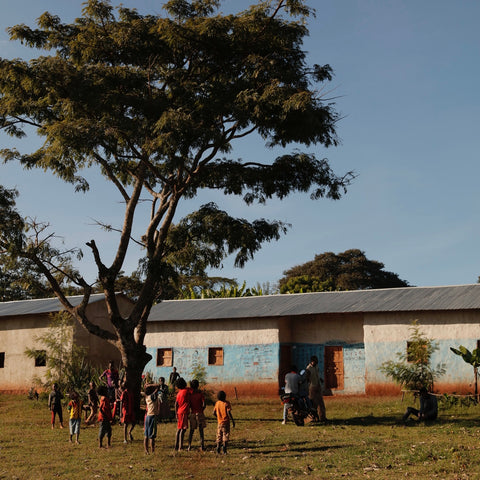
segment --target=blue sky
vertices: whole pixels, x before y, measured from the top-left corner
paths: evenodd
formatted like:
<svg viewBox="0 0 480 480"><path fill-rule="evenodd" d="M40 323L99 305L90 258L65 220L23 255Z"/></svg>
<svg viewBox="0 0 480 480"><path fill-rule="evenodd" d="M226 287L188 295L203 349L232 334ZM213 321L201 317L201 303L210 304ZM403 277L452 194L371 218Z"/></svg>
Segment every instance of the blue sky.
<svg viewBox="0 0 480 480"><path fill-rule="evenodd" d="M258 218L277 219L292 224L292 228L280 241L267 244L244 269L234 269L228 260L217 274L234 278L249 285L277 282L285 269L312 259L318 253L358 248L412 285L425 286L475 283L479 275L480 206L478 149L480 109L480 32L478 25L480 2L473 0L394 0L309 0L318 11L309 23L310 35L304 44L310 63L330 64L336 74L329 86L343 119L338 124L341 146L325 149L321 146L305 149L319 158L327 157L338 175L353 169L358 176L340 201L321 200L312 202L307 195L295 195L282 201L271 201L265 206L246 207L239 199L206 195L185 207L184 212L212 199L234 215L251 219ZM86 254L79 267L91 281L95 278L93 263L84 242L94 237L106 256L113 255L116 236L97 230L93 218L117 225L122 222L122 209L115 191L95 175L91 174L92 188L88 195L80 194L43 172L24 172L14 165L0 165L1 184L9 188L15 187L21 192L17 204L23 214L49 221L66 246L81 246ZM6 58L29 58L30 50L8 39L5 28L21 22L33 26L36 18L46 9L68 22L80 15L82 1L18 0L14 2L3 0L0 22L0 56ZM236 146L231 157L270 159L282 152L267 150L259 139L249 137ZM137 8L140 13L161 13L161 1L129 0L122 3ZM0 135L2 146L14 146L24 151L35 146L35 138L19 143ZM224 0L223 10L240 10L253 1ZM127 274L135 268L139 251L132 251L125 266ZM141 232L143 227L140 217L136 228Z"/></svg>

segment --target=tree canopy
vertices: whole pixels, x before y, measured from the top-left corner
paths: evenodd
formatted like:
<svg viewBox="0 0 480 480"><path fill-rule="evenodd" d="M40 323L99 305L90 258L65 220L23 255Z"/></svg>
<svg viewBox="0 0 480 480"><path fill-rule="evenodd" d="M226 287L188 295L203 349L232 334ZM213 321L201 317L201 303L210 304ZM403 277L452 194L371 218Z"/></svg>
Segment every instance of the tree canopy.
<svg viewBox="0 0 480 480"><path fill-rule="evenodd" d="M46 11L37 21L38 29L20 24L9 29L10 38L46 53L29 61L0 59L0 129L21 141L33 128L44 141L41 147L30 153L17 148L0 150L3 159L26 168L40 168L50 172L82 192L90 188L83 171L95 169L115 186L125 207L124 216L107 226L119 234L118 247L110 264L106 264L100 247L93 238L87 245L98 271L98 284L105 294L113 332L98 327L85 313L93 288L73 266L76 255L84 254L76 247L67 251L53 248L47 224L29 222L29 231L13 238L10 227L0 232L0 246L14 258L28 260L32 269L44 275L63 305L89 332L100 336L119 347L131 387L138 392L142 370L150 358L143 343L151 305L164 284L175 274L173 264L187 265L190 275L220 265L226 255L234 254L236 266L243 266L265 242L278 239L289 226L277 220L234 218L210 201L181 219L175 219L180 200L194 198L201 191L215 190L238 197L247 205L300 192L309 193L312 199L326 198L339 199L352 179L352 173L336 176L326 159L317 159L313 154L299 150L300 146L337 146L336 124L339 118L332 101L322 95L322 85L333 78L330 65L308 65L301 41L308 33L305 21L311 12L304 0L271 0L258 3L239 13L226 15L217 12L220 0L168 0L161 15L142 15L134 9L113 6L106 0L90 0L84 4L82 16L70 24L62 23L59 17ZM120 314L114 289L131 241L144 248L144 281L132 311L126 318ZM228 158L236 140L252 134L260 135L267 146L294 147L294 151L269 160L263 153L245 160ZM79 287L85 296L83 302L74 308L62 289L64 280ZM149 200L151 207L148 219L138 215L140 202ZM134 220L144 229L141 238L132 238Z"/></svg>
<svg viewBox="0 0 480 480"><path fill-rule="evenodd" d="M291 268L283 272L285 276L279 281L280 293L293 293L340 290L347 290L370 289L404 287L410 285L405 281L400 279L397 274L384 270L384 264L374 260L370 260L366 257L364 252L358 249L352 249L338 254L327 252L316 255L313 260Z"/></svg>

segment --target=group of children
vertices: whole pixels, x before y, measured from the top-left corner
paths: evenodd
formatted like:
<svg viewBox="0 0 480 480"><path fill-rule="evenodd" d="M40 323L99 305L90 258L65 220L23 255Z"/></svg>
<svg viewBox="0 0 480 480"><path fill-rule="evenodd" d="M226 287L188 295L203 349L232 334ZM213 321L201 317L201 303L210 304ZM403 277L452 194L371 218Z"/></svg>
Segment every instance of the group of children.
<svg viewBox="0 0 480 480"><path fill-rule="evenodd" d="M92 382L88 394L88 403L84 404L77 392L70 392L70 400L67 406L69 413L70 442L79 443L80 427L83 410L90 410L90 414L85 421L86 425L99 422L98 445L103 449L105 437L107 449L111 446L112 424L118 407L120 411L120 422L124 427L124 443L133 440L132 431L136 423L133 396L127 387L124 381L120 387L120 402L111 402L108 385L100 385L96 390ZM175 414L177 422L177 428L175 440L175 450L180 451L184 448L184 440L186 431L190 427L187 450L191 450L195 429L199 431L201 451L205 450L204 430L206 426L206 420L204 412L206 406L204 393L200 390L198 379L190 380L190 388L182 377L176 380ZM155 451L155 441L157 434L157 419L161 412L168 408L168 386L165 393L165 385L163 377L159 384L147 384L144 388L144 394L146 407L144 422L144 447L146 455ZM216 452L226 454L230 432L230 423L235 426L230 404L226 399L225 391L219 391L213 412L217 419ZM48 403L51 413L51 424L54 429L56 415L61 428L63 428L63 422L61 402L63 398L57 384L53 384Z"/></svg>
<svg viewBox="0 0 480 480"><path fill-rule="evenodd" d="M175 439L175 451L181 451L184 446L185 431L190 427L187 450L191 450L194 432L198 429L200 438L200 448L204 452L205 446L204 430L206 426L205 407L205 396L199 388L199 383L197 379L190 380L190 388L184 379L180 377L174 382L177 389L175 400L175 414L177 422L177 429ZM144 443L145 453L148 454L155 449L155 439L157 434L156 425L157 413L160 407L160 400L158 396L159 385L149 384L145 388L146 413L145 420ZM217 396L217 400L213 413L217 418L218 425L216 439L216 451L226 454L230 431L230 422L235 426L230 404L226 399L225 391L220 391Z"/></svg>

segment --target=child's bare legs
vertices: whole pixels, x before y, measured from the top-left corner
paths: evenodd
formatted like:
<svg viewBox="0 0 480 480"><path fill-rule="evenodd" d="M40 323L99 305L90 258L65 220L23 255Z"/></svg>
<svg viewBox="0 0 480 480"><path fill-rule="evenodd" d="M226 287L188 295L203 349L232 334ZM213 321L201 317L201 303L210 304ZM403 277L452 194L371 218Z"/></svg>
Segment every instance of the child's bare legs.
<svg viewBox="0 0 480 480"><path fill-rule="evenodd" d="M179 451L183 449L183 443L186 430L187 429L177 429L176 436L175 450L177 450Z"/></svg>
<svg viewBox="0 0 480 480"><path fill-rule="evenodd" d="M189 433L188 442L188 446L187 450L189 451L191 450L191 446L193 437L194 431L193 429L190 429Z"/></svg>
<svg viewBox="0 0 480 480"><path fill-rule="evenodd" d="M200 426L198 427L199 431L201 446L201 450L203 451L205 450L204 441L204 430L202 426ZM188 444L188 450L190 450L194 433L194 429L190 429L189 433Z"/></svg>
<svg viewBox="0 0 480 480"><path fill-rule="evenodd" d="M131 442L133 439L132 430L133 430L135 425L134 423L130 424L130 429L128 429L128 425L126 422L124 425L124 443L127 443L129 438Z"/></svg>

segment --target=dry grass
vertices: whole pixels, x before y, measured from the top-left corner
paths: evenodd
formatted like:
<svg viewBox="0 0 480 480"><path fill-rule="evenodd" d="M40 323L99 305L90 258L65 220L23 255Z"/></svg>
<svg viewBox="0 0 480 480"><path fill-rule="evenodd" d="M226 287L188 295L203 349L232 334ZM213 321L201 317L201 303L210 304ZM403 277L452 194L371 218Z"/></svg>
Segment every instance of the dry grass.
<svg viewBox="0 0 480 480"><path fill-rule="evenodd" d="M384 479L413 478L480 479L479 407L460 408L441 412L440 420L430 425L411 424L406 427L398 421L408 402L396 398L327 398L327 412L331 422L327 425L309 425L302 427L281 424L282 407L277 400L233 401L232 406L237 425L233 432L228 456L214 454L215 423L213 417L206 430L208 451L174 452L173 447L176 427L174 423L160 425L156 454L147 456L143 453L143 431L139 425L134 431L135 442L124 446L121 426L114 426L113 445L109 450L97 448L97 427L81 428L80 446L68 443L68 429L50 429L48 410L44 401L34 402L24 396L2 395L0 399L0 479L79 479L191 479L203 480L235 478L260 480L289 479L323 479L343 477ZM198 445L197 435L193 442Z"/></svg>

